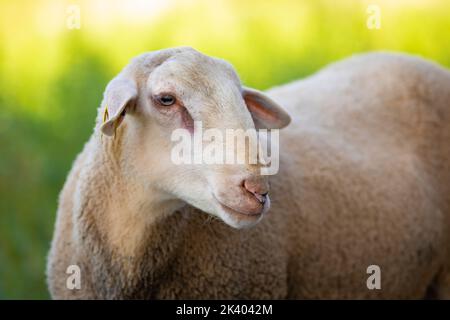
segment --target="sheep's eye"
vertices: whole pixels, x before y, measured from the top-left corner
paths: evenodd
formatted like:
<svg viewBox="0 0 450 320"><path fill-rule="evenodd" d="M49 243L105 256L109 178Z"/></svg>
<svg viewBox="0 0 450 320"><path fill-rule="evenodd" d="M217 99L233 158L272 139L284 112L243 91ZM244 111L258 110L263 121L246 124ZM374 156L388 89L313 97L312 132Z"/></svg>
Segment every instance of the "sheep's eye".
<svg viewBox="0 0 450 320"><path fill-rule="evenodd" d="M157 98L157 99L160 104L166 106L170 106L174 104L176 100L172 95L163 95Z"/></svg>

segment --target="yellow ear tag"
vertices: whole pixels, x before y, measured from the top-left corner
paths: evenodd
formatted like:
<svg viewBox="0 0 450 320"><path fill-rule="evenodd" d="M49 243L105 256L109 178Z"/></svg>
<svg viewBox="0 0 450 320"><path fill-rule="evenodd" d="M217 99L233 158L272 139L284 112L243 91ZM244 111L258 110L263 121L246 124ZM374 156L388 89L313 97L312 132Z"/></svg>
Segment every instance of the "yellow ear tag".
<svg viewBox="0 0 450 320"><path fill-rule="evenodd" d="M106 104L105 106L105 109L103 117L103 123L105 123L109 118L108 108Z"/></svg>

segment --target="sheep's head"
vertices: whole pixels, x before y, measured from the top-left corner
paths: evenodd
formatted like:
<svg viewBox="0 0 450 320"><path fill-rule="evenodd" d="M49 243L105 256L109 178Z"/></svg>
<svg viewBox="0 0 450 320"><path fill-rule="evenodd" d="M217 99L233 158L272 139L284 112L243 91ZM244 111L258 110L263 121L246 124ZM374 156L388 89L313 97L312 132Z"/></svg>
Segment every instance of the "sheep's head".
<svg viewBox="0 0 450 320"><path fill-rule="evenodd" d="M230 148L227 139L221 140L216 136L207 138L197 131L223 133L222 138L234 130L239 135L257 129L278 129L287 125L291 118L276 103L259 91L243 87L233 67L225 61L204 55L190 48L176 48L145 54L136 58L108 85L99 114L99 127L102 133L108 136L121 135L115 143L121 143L124 173L152 192L157 192L162 200L180 200L219 218L229 225L238 228L250 226L258 222L270 208L268 176L260 174L263 164L252 162L248 154L258 140L247 139L243 146L236 143ZM202 155L208 144L224 145L224 159L232 152L245 161L234 163L225 160L211 163L198 154L199 150L194 145L203 142ZM181 162L174 159L175 149L180 147L181 140L174 140L174 134L182 128L192 143L190 148L191 163ZM219 160L218 153L215 148L213 158ZM261 160L263 156L258 153L257 158Z"/></svg>

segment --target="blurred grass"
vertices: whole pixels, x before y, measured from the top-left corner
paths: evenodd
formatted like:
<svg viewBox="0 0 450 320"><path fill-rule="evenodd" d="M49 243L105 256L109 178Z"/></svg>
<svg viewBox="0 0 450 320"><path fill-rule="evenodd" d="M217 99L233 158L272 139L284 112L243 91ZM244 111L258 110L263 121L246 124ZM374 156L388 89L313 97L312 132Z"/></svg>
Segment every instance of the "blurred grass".
<svg viewBox="0 0 450 320"><path fill-rule="evenodd" d="M148 0L122 1L0 1L0 298L48 298L44 274L46 257L53 228L58 194L73 160L90 134L105 85L132 57L142 52L180 45L190 45L205 53L226 59L234 64L245 84L262 89L308 75L326 64L354 53L372 50L398 50L420 55L450 67L450 2L445 0L382 0L364 1L350 0L240 1L236 0L196 1L152 1ZM381 30L371 30L366 27L366 9L369 4L378 4L381 10ZM72 4L79 5L81 12L81 28L73 30L66 27L67 7Z"/></svg>

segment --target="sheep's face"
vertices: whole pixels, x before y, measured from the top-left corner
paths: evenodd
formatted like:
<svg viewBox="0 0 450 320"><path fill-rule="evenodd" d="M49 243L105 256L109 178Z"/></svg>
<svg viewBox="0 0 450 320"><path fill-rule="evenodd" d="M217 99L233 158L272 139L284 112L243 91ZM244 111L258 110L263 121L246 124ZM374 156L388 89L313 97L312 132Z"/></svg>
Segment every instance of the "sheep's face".
<svg viewBox="0 0 450 320"><path fill-rule="evenodd" d="M249 150L257 150L258 139L244 139L245 144L231 143L229 134L235 134L236 139L253 132L257 135L256 128L281 128L289 123L289 116L274 102L260 92L242 87L239 79L232 66L221 60L209 57L189 48L181 48L171 52L163 51L136 59L127 70L134 78L129 82L124 75L118 80L119 86L126 89L115 89L113 84L109 85L105 99L108 103L108 90L117 99L125 91L132 91L125 103L119 103L116 111L103 126L102 131L108 134L114 133L120 123L124 122L122 131L125 156L132 176L151 190L156 189L164 194L161 199L178 199L221 219L230 226L238 228L251 226L258 222L270 208L268 176L261 174L262 164L251 160ZM222 157L218 156L219 150L223 151ZM257 158L262 159L261 155L257 152Z"/></svg>

